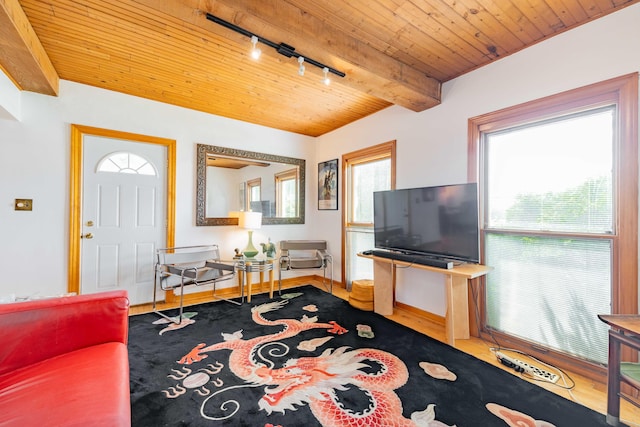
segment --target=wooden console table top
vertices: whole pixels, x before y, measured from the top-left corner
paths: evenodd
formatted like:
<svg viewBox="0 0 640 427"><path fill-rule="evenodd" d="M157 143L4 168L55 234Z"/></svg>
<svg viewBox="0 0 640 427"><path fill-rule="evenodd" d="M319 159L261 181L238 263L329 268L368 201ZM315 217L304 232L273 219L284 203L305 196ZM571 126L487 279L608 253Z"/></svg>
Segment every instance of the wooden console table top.
<svg viewBox="0 0 640 427"><path fill-rule="evenodd" d="M454 265L453 269L447 269L425 265L405 261L395 260L390 258L380 257L373 255L365 255L359 252L358 256L374 260L378 262L384 262L403 267L412 266L410 267L456 276L460 276L469 279L473 279L485 275L494 268L493 267L477 264L466 263L458 265Z"/></svg>
<svg viewBox="0 0 640 427"><path fill-rule="evenodd" d="M616 329L622 330L629 333L636 335L640 335L640 315L626 314L628 315L606 315L602 314L597 316L604 322Z"/></svg>

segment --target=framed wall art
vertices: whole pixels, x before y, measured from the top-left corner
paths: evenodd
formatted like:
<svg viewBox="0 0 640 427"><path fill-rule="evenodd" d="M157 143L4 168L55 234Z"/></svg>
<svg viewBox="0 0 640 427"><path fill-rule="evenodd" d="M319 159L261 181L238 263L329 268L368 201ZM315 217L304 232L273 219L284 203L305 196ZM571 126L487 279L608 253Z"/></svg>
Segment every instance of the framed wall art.
<svg viewBox="0 0 640 427"><path fill-rule="evenodd" d="M338 210L338 159L326 161L318 164L318 210Z"/></svg>

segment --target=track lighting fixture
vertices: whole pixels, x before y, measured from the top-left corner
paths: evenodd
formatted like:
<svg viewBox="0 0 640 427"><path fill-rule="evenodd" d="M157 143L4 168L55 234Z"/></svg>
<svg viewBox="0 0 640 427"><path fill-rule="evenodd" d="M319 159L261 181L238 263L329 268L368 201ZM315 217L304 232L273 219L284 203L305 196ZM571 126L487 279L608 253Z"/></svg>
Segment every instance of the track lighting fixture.
<svg viewBox="0 0 640 427"><path fill-rule="evenodd" d="M254 35L255 36L251 36L251 40L252 46L251 54L252 58L258 60L261 54L261 50L257 46L258 40L259 42L258 37Z"/></svg>
<svg viewBox="0 0 640 427"><path fill-rule="evenodd" d="M215 16L206 12L206 18L211 21L245 36L250 37L252 45L251 56L256 59L260 56L261 51L257 46L258 42L265 44L273 48L280 54L289 58L293 57L297 58L299 64L298 71L298 75L304 75L305 69L304 63L308 63L317 67L323 71L323 81L327 86L330 81L328 77L328 73L332 73L340 77L345 77L345 73L328 66L296 52L294 47L283 43L276 43L256 35L236 25Z"/></svg>
<svg viewBox="0 0 640 427"><path fill-rule="evenodd" d="M328 86L330 83L331 82L328 76L329 69L326 67L324 67L323 70L323 83Z"/></svg>

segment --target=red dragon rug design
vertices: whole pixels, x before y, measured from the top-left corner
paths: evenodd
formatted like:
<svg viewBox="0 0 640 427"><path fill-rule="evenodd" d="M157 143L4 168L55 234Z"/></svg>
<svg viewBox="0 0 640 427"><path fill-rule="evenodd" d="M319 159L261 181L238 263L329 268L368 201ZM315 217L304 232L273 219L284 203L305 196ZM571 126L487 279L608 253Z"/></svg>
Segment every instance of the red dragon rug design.
<svg viewBox="0 0 640 427"><path fill-rule="evenodd" d="M237 400L224 401L219 407L226 409L224 416L212 416L207 409L209 402L230 388L245 387L263 387L264 393L258 404L266 413L295 411L297 406L308 405L316 418L324 426L422 426L441 427L446 425L435 421L434 405L428 405L426 410L412 414L412 420L402 417L402 403L394 391L406 383L409 374L403 362L393 354L374 348L349 349L345 347L324 350L320 355L290 359L282 367L277 367L268 358L273 351L287 352L289 347L281 341L313 329L324 329L329 336L301 342L298 348L314 349L330 341L332 335L349 333L346 329L332 321L326 323L318 322L317 316L311 317L305 314L301 319L285 319L269 320L262 316L266 313L278 310L288 303L288 298L252 307L252 319L258 325L276 327L278 332L244 340L241 331L223 334L224 341L208 346L201 342L177 362L184 367L174 370L168 377L180 382L164 391L167 398L175 398L185 393L187 389L195 389L199 395L208 397L202 403L200 413L204 419L219 420L231 418L240 410L240 404ZM189 367L208 358L211 353L230 349L229 368L245 384L226 387L212 378L222 367L217 361L195 371ZM368 397L370 403L367 409L357 412L347 409L335 392L349 385L360 388ZM373 365L376 369L365 371L361 369ZM220 387L217 391L211 393L210 387ZM359 325L359 329L367 331L367 326ZM306 311L315 311L315 307L307 307Z"/></svg>
<svg viewBox="0 0 640 427"><path fill-rule="evenodd" d="M264 315L281 309L299 294L286 294L283 299L254 306L251 310L251 318L255 324L274 329L273 333L244 340L242 330L222 334L223 341L212 344L200 343L178 361L179 366L167 376L174 383L163 391L168 399L179 398L190 390L204 398L199 409L202 419L216 421L230 420L243 409L239 400L224 397L229 391L240 388L262 388L262 395L257 403L260 410L266 413L293 411L306 405L321 425L348 427L364 426L377 427L398 426L449 427L436 419L435 404L426 402L424 411L416 411L408 418L403 416L402 403L395 391L407 382L409 373L405 363L393 354L379 349L342 347L325 349L319 354L291 358L279 366L272 360L274 355L287 356L291 350L286 340L312 330L325 332L326 336L299 341L297 350L311 352L329 343L335 335L346 334L350 332L335 321L320 322L317 315L310 317L304 312L299 319L287 318L268 320ZM486 409L512 426L553 427L552 424L534 420L526 415L492 403ZM419 364L427 376L445 381L456 381L456 375L442 365L424 361ZM227 368L240 380L239 384L228 385L215 376L226 366L213 360L218 352L229 351ZM354 409L342 399L340 391L355 387L368 402L363 406ZM369 326L359 324L356 329L360 337L373 338L374 333ZM302 308L308 312L317 312L317 306L308 305Z"/></svg>

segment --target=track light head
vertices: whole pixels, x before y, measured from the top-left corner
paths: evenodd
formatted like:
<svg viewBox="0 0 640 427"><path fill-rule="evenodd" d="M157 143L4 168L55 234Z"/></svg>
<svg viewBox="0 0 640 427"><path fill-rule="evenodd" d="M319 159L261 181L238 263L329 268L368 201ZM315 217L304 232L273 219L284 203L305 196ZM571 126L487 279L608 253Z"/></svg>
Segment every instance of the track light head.
<svg viewBox="0 0 640 427"><path fill-rule="evenodd" d="M329 71L328 67L324 67L323 70L323 83L328 86L328 84L329 86L331 81L328 76Z"/></svg>
<svg viewBox="0 0 640 427"><path fill-rule="evenodd" d="M303 77L305 70L304 62L305 58L301 56L299 56L298 59L299 66L298 73L301 77L302 75Z"/></svg>
<svg viewBox="0 0 640 427"><path fill-rule="evenodd" d="M252 47L251 54L252 58L258 60L261 54L261 50L257 47L257 44L259 40L257 36L253 35L251 38Z"/></svg>

